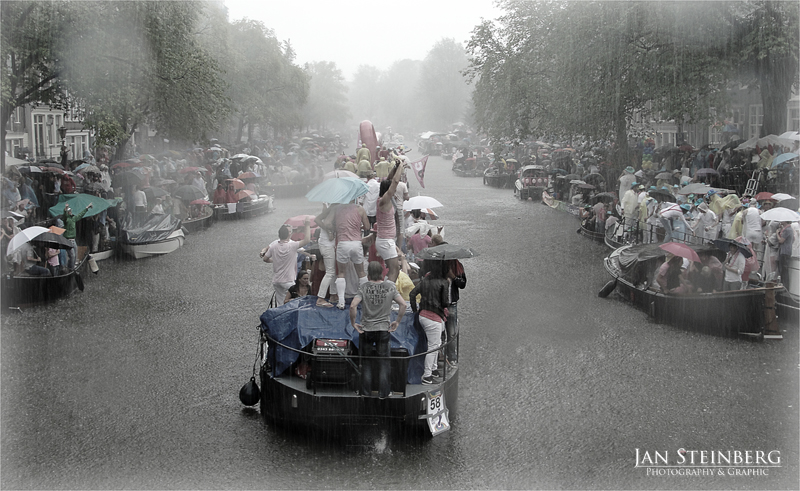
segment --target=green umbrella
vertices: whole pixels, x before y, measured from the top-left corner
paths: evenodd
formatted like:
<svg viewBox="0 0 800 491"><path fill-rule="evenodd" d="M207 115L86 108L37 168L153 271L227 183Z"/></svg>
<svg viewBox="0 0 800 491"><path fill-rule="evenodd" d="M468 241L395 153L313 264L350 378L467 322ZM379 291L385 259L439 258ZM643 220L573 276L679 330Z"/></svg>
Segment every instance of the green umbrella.
<svg viewBox="0 0 800 491"><path fill-rule="evenodd" d="M49 214L54 217L61 216L64 212L65 204L69 204L74 214L78 214L92 202L93 208L89 209L84 217L88 217L96 215L109 208L117 205L120 200L117 198L109 200L98 197L93 195L81 193L82 194L63 194L59 196L59 202L49 209Z"/></svg>

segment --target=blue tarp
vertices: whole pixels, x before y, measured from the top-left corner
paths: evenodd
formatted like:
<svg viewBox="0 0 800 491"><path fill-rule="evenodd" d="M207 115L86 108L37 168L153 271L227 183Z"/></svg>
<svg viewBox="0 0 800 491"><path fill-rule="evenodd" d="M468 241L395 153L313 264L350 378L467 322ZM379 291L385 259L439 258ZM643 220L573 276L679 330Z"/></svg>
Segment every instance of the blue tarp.
<svg viewBox="0 0 800 491"><path fill-rule="evenodd" d="M279 307L269 309L260 316L262 332L266 332L271 338L289 347L299 350L307 346L315 339L322 338L351 340L357 349L359 337L358 332L351 326L349 316L349 299L345 311L336 308L316 306L317 296L305 296L291 301ZM424 333L420 334L414 326L414 314L408 308L397 330L391 333L391 348L405 348L411 355L427 351L427 339ZM300 356L297 352L269 343L269 358L274 364L273 374L282 375ZM423 370L424 356L409 359L408 384L419 384ZM360 322L361 311L359 307L356 322ZM392 312L391 319L396 319L396 312Z"/></svg>

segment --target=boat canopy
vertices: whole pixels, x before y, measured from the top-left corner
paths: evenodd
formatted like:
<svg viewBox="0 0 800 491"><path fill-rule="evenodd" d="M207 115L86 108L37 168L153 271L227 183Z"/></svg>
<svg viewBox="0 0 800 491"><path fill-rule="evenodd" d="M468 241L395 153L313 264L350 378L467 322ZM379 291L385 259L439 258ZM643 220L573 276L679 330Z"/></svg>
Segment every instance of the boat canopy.
<svg viewBox="0 0 800 491"><path fill-rule="evenodd" d="M132 227L130 221L126 221L120 236L121 242L132 244L145 244L164 240L181 227L181 221L177 218L170 214L151 214L145 222L137 227Z"/></svg>
<svg viewBox="0 0 800 491"><path fill-rule="evenodd" d="M347 301L347 308L340 310L334 307L318 307L316 303L318 297L309 295L295 299L279 307L269 309L260 316L262 333L266 333L271 339L296 350L301 350L311 344L314 339L348 339L358 348L359 334L350 324L349 313L350 300ZM397 330L391 333L391 349L402 348L408 351L409 356L425 352L427 348L427 338L418 331L414 324L414 316L409 307ZM284 373L297 359L300 353L269 342L269 358L273 364L273 374L278 376ZM420 383L423 370L424 356L410 358L408 365L408 384ZM361 312L360 308L355 322L360 322ZM396 319L397 312L392 311L391 319Z"/></svg>

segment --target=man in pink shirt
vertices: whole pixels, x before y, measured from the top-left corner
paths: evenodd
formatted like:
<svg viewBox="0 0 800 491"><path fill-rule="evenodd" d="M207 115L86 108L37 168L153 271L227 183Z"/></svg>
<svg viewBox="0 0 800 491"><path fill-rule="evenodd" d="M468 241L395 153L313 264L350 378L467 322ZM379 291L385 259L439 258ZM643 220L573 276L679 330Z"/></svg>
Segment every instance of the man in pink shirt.
<svg viewBox="0 0 800 491"><path fill-rule="evenodd" d="M307 215L304 222L304 238L299 241L290 241L291 226L284 224L279 228L279 239L273 242L266 248L262 249L260 255L263 261L273 265L273 277L272 282L275 293L277 304L282 305L289 289L295 282L297 274L297 250L309 243L311 235L310 230L310 220Z"/></svg>

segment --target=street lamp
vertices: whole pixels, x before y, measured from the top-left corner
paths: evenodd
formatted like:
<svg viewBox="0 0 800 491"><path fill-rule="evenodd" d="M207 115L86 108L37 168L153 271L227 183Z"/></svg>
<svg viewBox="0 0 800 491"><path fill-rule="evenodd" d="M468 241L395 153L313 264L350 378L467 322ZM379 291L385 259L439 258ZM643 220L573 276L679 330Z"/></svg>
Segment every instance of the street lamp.
<svg viewBox="0 0 800 491"><path fill-rule="evenodd" d="M58 132L61 139L61 150L60 154L61 158L61 164L66 170L67 162L67 154L65 142L66 135L67 131L66 127L62 125L62 126L58 128Z"/></svg>

